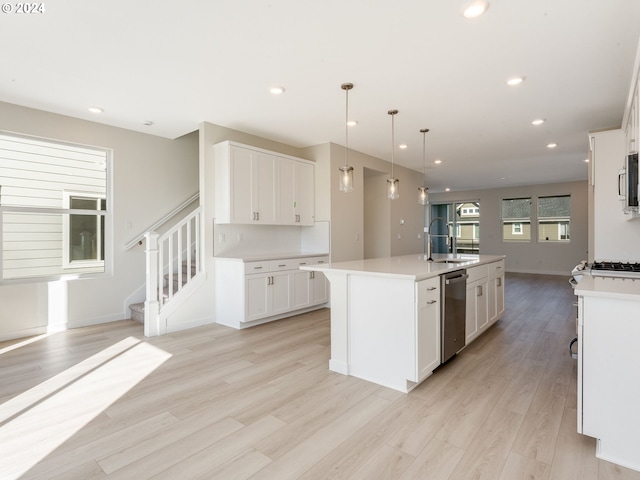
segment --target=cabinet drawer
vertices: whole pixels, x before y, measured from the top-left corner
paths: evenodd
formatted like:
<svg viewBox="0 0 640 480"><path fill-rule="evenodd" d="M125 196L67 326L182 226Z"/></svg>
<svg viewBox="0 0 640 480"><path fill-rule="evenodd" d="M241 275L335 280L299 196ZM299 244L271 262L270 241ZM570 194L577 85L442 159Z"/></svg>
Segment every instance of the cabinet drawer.
<svg viewBox="0 0 640 480"><path fill-rule="evenodd" d="M260 261L258 262L249 262L245 263L245 274L266 273L270 271L269 261Z"/></svg>
<svg viewBox="0 0 640 480"><path fill-rule="evenodd" d="M323 256L321 257L309 257L297 258L293 259L294 263L294 268L302 266L309 265L324 264L329 263L329 256Z"/></svg>
<svg viewBox="0 0 640 480"><path fill-rule="evenodd" d="M467 284L471 283L479 279L487 277L489 273L488 265L480 265L472 268L468 268L466 272L468 276L467 280Z"/></svg>
<svg viewBox="0 0 640 480"><path fill-rule="evenodd" d="M496 278L501 276L504 275L504 270L505 264L504 260L498 262L492 263L488 265L489 271L489 276L493 278Z"/></svg>
<svg viewBox="0 0 640 480"><path fill-rule="evenodd" d="M286 270L291 270L297 268L297 266L294 259L281 259L279 260L273 260L269 262L269 267L271 272L281 271Z"/></svg>
<svg viewBox="0 0 640 480"><path fill-rule="evenodd" d="M416 283L417 290L418 308L430 305L436 305L440 303L440 277L435 277L435 278L424 280Z"/></svg>

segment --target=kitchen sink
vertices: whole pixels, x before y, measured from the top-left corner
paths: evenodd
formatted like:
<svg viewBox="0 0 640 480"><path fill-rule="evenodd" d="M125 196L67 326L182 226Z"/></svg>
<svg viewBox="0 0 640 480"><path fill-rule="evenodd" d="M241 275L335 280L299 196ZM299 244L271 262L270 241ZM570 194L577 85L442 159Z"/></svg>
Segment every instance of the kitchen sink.
<svg viewBox="0 0 640 480"><path fill-rule="evenodd" d="M435 263L449 263L454 264L465 263L469 261L468 259L437 259L432 261Z"/></svg>

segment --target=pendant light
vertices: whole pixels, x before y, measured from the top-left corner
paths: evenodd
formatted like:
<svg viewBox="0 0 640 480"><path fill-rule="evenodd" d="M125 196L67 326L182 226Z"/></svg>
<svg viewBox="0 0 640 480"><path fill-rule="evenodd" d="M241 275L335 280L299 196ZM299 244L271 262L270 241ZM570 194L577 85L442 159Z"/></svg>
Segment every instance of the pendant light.
<svg viewBox="0 0 640 480"><path fill-rule="evenodd" d="M420 131L423 135L423 186L418 188L418 203L421 205L427 205L429 202L429 190L426 185L426 133L429 132L429 129L421 129Z"/></svg>
<svg viewBox="0 0 640 480"><path fill-rule="evenodd" d="M353 167L348 165L348 132L349 126L348 124L349 120L348 93L353 87L353 83L342 83L341 89L345 90L346 97L345 132L345 161L343 166L339 167L340 172L339 191L346 193L353 192Z"/></svg>
<svg viewBox="0 0 640 480"><path fill-rule="evenodd" d="M394 177L394 155L395 149L394 126L394 117L398 112L398 110L389 110L388 113L391 117L392 123L392 136L391 134L392 148L391 175L389 179L387 179L387 198L391 200L399 198L399 180Z"/></svg>

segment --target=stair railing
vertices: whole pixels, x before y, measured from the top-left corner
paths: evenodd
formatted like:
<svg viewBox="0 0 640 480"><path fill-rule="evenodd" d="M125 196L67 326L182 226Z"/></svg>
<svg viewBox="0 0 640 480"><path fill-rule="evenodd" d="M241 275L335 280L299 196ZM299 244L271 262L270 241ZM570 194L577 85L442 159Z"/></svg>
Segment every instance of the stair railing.
<svg viewBox="0 0 640 480"><path fill-rule="evenodd" d="M202 252L200 239L201 217L200 206L162 235L152 231L145 233L146 275L146 296L144 314L144 336L156 336L165 333L167 327L160 321L162 309L188 285L202 269Z"/></svg>

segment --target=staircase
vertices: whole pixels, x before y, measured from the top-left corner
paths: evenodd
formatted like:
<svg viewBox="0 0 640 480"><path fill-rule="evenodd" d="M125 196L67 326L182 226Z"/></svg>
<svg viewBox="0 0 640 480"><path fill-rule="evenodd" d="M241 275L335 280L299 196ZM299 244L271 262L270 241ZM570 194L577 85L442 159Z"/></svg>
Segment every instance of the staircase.
<svg viewBox="0 0 640 480"><path fill-rule="evenodd" d="M187 262L186 260L182 262L182 275L180 276L181 280L178 277L177 272L175 272L171 275L173 288L172 289L172 296L176 294L180 289L180 281L182 286L186 285L186 284L190 278L194 277L197 272L197 266L195 260L192 260L191 265L191 271L189 276ZM131 313L131 319L144 324L144 302L128 305ZM170 275L168 273L163 276L164 280L163 293L163 304L169 300L169 289L168 285L170 280Z"/></svg>
<svg viewBox="0 0 640 480"><path fill-rule="evenodd" d="M131 318L144 324L144 336L164 335L168 330L168 316L173 315L176 319L176 312L204 282L206 278L202 260L201 216L202 208L198 207L169 227L167 231L161 235L152 230L148 231L143 235L145 246L146 267L145 272L145 303L130 304ZM168 218L164 223L168 223Z"/></svg>

